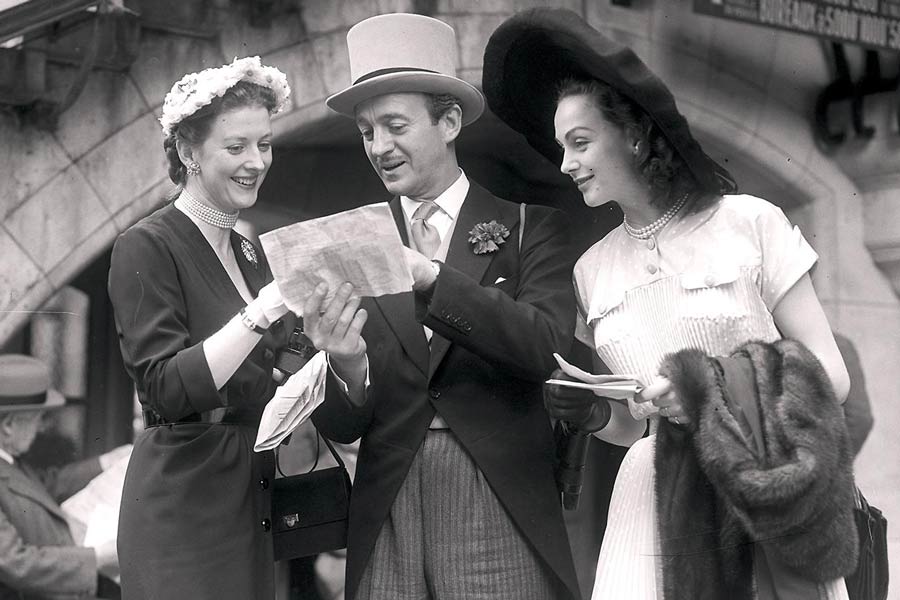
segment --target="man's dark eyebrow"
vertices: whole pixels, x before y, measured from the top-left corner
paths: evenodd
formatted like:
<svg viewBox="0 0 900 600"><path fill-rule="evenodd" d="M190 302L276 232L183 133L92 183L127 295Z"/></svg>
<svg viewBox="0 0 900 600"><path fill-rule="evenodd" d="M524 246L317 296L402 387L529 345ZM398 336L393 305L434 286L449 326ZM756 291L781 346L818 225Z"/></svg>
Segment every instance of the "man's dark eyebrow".
<svg viewBox="0 0 900 600"><path fill-rule="evenodd" d="M401 113L386 113L377 117L376 121L382 123L396 119L405 121L409 121L411 119L408 115ZM364 119L357 119L356 122L357 126L366 126L370 124L368 120Z"/></svg>
<svg viewBox="0 0 900 600"><path fill-rule="evenodd" d="M379 116L378 120L383 121L387 120L396 119L409 120L409 116L405 114L401 113L389 113Z"/></svg>

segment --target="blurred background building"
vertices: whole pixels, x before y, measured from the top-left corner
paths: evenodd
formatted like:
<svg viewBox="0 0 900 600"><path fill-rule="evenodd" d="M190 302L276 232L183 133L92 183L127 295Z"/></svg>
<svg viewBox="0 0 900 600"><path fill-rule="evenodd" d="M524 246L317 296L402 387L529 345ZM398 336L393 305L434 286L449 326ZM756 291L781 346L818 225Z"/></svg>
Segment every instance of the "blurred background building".
<svg viewBox="0 0 900 600"><path fill-rule="evenodd" d="M680 107L710 154L733 172L743 191L764 197L783 207L821 256L813 279L833 327L851 340L859 352L875 424L856 462L859 485L894 525L900 521L900 291L900 145L897 83L900 79L900 2L894 0L523 0L0 0L0 344L2 351L31 353L53 364L57 385L73 404L63 424L74 454L98 452L132 439L133 389L122 367L106 286L110 249L118 233L161 205L171 186L166 174L158 117L164 94L184 73L227 62L237 56L256 55L287 73L293 90L290 109L275 118L276 158L256 207L242 215L241 227L251 236L299 220L388 199L365 157L354 124L327 111L323 100L350 82L344 36L351 25L371 15L394 11L417 12L445 20L458 31L462 77L480 87L483 47L494 28L514 11L541 5L567 7L585 16L593 25L632 48L672 87ZM459 156L466 172L497 194L513 200L552 204L570 211L578 225L577 240L584 248L618 223L622 215L612 208L586 209L568 181L493 116L487 114L459 138ZM900 581L900 527L889 528L895 582Z"/></svg>

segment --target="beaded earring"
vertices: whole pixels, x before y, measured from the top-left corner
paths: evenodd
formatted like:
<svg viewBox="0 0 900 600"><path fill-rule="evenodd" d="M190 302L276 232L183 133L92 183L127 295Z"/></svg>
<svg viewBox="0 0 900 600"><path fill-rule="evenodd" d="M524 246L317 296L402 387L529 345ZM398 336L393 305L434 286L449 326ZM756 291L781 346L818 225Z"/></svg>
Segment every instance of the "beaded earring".
<svg viewBox="0 0 900 600"><path fill-rule="evenodd" d="M186 167L186 171L188 175L194 176L199 175L201 171L200 166L197 162L191 161Z"/></svg>

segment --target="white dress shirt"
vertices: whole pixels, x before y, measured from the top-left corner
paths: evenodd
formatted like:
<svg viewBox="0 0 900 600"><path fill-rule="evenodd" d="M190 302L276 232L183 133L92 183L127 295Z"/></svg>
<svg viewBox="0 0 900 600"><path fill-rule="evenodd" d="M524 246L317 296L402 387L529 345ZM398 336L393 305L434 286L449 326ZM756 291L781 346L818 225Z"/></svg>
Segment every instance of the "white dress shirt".
<svg viewBox="0 0 900 600"><path fill-rule="evenodd" d="M457 218L470 188L470 184L464 172L460 168L460 173L456 181L433 201L439 208L425 221L436 229L441 239L440 247L433 258L442 261L446 259L449 243ZM411 222L414 214L421 202L402 195L400 201L404 213L409 239L411 239Z"/></svg>
<svg viewBox="0 0 900 600"><path fill-rule="evenodd" d="M425 221L436 229L440 237L441 243L434 257L435 260L445 261L448 252L449 246L457 218L470 188L470 183L462 169L457 179L441 194L433 201L439 208ZM411 224L413 215L421 202L402 195L400 199L406 222L408 239L412 239L411 232ZM446 429L447 425L440 415L436 413L430 425L430 429ZM430 343L433 331L423 325L426 337Z"/></svg>

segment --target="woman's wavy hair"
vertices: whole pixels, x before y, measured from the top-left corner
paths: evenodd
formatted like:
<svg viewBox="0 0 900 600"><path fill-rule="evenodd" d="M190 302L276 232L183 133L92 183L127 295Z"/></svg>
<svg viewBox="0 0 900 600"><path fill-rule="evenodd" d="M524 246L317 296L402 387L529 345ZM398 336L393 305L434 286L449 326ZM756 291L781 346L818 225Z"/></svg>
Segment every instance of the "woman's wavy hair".
<svg viewBox="0 0 900 600"><path fill-rule="evenodd" d="M246 81L239 81L225 92L221 97L214 98L212 102L176 124L163 144L168 164L168 173L171 180L178 186L183 186L186 181L186 166L182 163L177 150L178 141L194 146L202 144L208 137L216 117L221 113L239 108L259 106L265 108L271 114L277 104L274 92L266 87Z"/></svg>
<svg viewBox="0 0 900 600"><path fill-rule="evenodd" d="M693 212L704 206L698 193L701 187L685 162L652 119L641 107L613 87L599 80L568 77L559 84L557 94L557 104L565 98L573 96L585 96L592 99L605 119L622 130L628 138L637 141L637 150L632 159L637 174L650 191L652 205L664 209L674 204L687 193L695 199L688 204L687 210Z"/></svg>

